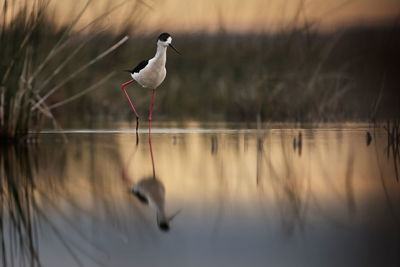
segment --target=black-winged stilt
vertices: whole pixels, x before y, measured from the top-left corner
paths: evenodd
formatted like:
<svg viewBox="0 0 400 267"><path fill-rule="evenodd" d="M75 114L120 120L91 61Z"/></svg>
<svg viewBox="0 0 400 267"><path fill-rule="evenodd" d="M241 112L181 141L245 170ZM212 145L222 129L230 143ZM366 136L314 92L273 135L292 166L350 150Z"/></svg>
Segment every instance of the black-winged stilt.
<svg viewBox="0 0 400 267"><path fill-rule="evenodd" d="M153 93L151 105L150 109L149 122L149 134L151 129L152 110L155 96L156 88L162 83L165 78L166 74L166 51L168 46L180 54L171 43L173 38L167 33L161 33L157 40L157 49L156 53L154 57L148 60L144 60L139 63L136 67L131 70L126 71L130 72L133 79L123 84L122 83L122 88L136 116L136 131L138 130L139 120L139 116L136 111L125 89L125 86L135 81L144 87L153 89Z"/></svg>
<svg viewBox="0 0 400 267"><path fill-rule="evenodd" d="M142 203L147 204L155 208L156 212L157 224L160 230L165 232L169 231L170 227L170 223L173 219L173 218L179 214L180 210L179 210L173 214L168 216L165 210L165 189L164 185L160 179L156 176L154 160L153 155L151 142L151 138L149 138L149 144L150 154L152 166L153 175L140 179L136 182L131 181L127 176L127 167L123 169L122 174L122 180L130 186L131 186L131 191ZM136 153L138 149L138 142L135 148L128 160L128 168L131 161ZM130 185L133 183L133 186Z"/></svg>

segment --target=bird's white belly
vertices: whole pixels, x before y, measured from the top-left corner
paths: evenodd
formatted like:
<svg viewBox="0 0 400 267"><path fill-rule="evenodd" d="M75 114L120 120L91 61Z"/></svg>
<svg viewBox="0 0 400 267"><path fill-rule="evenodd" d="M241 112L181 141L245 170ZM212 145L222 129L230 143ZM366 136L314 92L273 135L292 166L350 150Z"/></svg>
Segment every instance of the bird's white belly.
<svg viewBox="0 0 400 267"><path fill-rule="evenodd" d="M144 87L154 89L156 88L162 83L166 76L166 68L164 67L158 68L154 65L155 66L147 66L149 67L143 69L138 73L133 73L132 76L138 83Z"/></svg>

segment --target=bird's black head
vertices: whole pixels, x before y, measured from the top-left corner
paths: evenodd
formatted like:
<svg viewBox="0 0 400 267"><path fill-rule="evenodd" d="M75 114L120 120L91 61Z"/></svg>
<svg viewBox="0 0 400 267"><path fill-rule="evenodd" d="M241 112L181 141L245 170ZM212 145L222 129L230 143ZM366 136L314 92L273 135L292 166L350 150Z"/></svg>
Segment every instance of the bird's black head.
<svg viewBox="0 0 400 267"><path fill-rule="evenodd" d="M170 34L166 33L162 33L158 38L157 43L157 45L165 47L170 47L176 52L179 54L180 54L177 50L172 44L172 38Z"/></svg>
<svg viewBox="0 0 400 267"><path fill-rule="evenodd" d="M159 40L163 42L166 42L171 35L165 32L159 35L161 36L158 37L158 41Z"/></svg>
<svg viewBox="0 0 400 267"><path fill-rule="evenodd" d="M168 232L170 229L169 223L164 221L160 222L158 224L159 229L164 232Z"/></svg>

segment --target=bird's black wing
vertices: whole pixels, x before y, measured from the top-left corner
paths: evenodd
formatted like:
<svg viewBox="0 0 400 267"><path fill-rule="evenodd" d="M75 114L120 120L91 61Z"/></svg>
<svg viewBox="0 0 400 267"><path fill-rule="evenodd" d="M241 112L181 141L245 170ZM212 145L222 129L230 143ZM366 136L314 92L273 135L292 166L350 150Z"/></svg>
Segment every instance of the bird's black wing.
<svg viewBox="0 0 400 267"><path fill-rule="evenodd" d="M132 70L131 71L132 75L134 73L139 73L140 71L141 70L147 66L148 62L148 60L144 60L142 61Z"/></svg>
<svg viewBox="0 0 400 267"><path fill-rule="evenodd" d="M147 198L139 192L133 192L134 195L144 204L148 204L149 202Z"/></svg>

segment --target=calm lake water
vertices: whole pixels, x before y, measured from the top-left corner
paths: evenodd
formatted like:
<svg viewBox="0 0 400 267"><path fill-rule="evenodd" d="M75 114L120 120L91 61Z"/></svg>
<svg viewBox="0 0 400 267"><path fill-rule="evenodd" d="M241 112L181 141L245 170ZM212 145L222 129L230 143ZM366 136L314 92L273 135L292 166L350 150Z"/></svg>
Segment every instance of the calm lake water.
<svg viewBox="0 0 400 267"><path fill-rule="evenodd" d="M233 124L189 124L154 124L151 137L151 151L145 124L141 126L138 145L136 143L135 126L123 124L103 130L71 130L64 132L69 142L63 142L60 134L50 131L42 133L39 144L3 148L1 154L2 200L1 219L1 252L3 265L50 266L400 266L400 187L396 173L396 164L384 130L380 128L375 130L364 124L316 125L308 128L282 124L263 126L261 130ZM169 232L159 228L160 220L169 225ZM132 185L138 190L149 190L132 193ZM372 134L372 140L367 140L367 130ZM142 203L146 198L149 204Z"/></svg>

